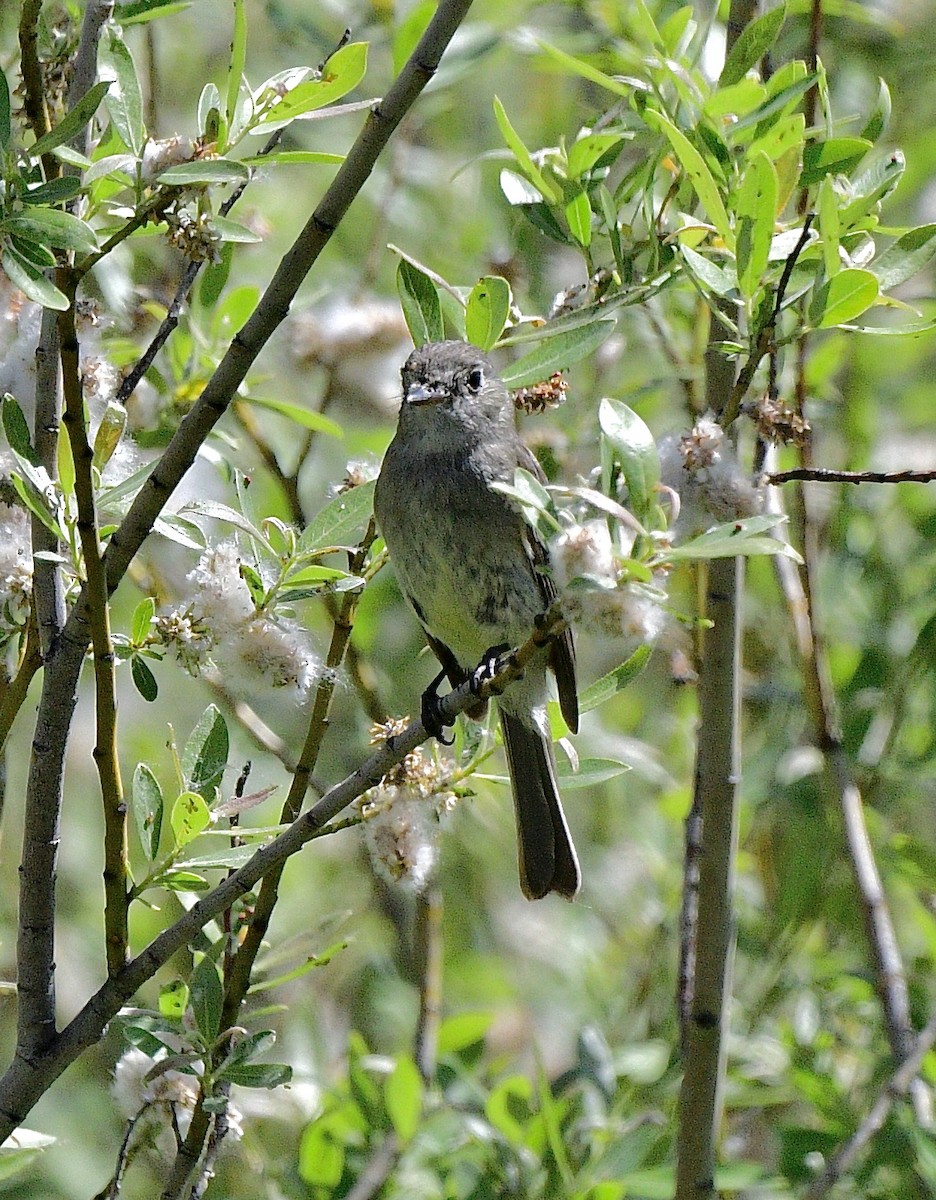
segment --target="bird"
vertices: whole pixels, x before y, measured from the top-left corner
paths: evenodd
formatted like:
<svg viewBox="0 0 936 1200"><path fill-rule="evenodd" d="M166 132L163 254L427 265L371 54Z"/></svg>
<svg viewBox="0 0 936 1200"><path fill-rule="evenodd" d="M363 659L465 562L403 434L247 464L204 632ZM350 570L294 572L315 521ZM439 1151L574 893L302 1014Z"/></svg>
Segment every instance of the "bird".
<svg viewBox="0 0 936 1200"><path fill-rule="evenodd" d="M402 592L415 613L434 652L451 686L458 687L495 651L523 644L556 596L546 545L509 498L491 485L512 482L518 466L543 479L542 470L516 431L514 405L490 360L481 350L461 340L421 344L410 354L401 371L402 397L397 428L382 463L375 490L375 517ZM559 796L547 711L549 669L555 675L561 712L570 731L578 732L578 712L573 641L569 629L536 654L521 677L497 699L516 817L520 884L525 897L538 900L552 891L571 900L579 891L581 879L578 861Z"/></svg>

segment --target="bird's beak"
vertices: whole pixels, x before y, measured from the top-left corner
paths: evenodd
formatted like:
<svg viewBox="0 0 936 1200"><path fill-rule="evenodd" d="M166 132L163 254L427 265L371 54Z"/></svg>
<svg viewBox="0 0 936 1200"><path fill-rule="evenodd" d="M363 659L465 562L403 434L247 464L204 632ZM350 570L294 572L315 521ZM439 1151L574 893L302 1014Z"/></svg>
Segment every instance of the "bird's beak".
<svg viewBox="0 0 936 1200"><path fill-rule="evenodd" d="M437 404L446 399L450 393L441 385L412 384L408 389L405 396L407 404L416 407Z"/></svg>

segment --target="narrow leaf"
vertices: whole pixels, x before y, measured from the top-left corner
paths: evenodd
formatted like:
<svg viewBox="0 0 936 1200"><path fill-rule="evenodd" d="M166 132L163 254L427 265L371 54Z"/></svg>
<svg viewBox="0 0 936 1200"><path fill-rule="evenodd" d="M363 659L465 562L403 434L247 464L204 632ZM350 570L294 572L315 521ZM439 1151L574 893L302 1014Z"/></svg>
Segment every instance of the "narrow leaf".
<svg viewBox="0 0 936 1200"><path fill-rule="evenodd" d="M435 286L427 276L410 262L402 258L397 269L397 287L405 321L416 346L444 340L444 327L440 299Z"/></svg>
<svg viewBox="0 0 936 1200"><path fill-rule="evenodd" d="M226 721L218 708L212 704L207 707L185 745L181 760L183 773L187 786L193 791L197 792L206 800L210 800L219 784L228 759L229 739Z"/></svg>
<svg viewBox="0 0 936 1200"><path fill-rule="evenodd" d="M664 133L668 139L679 163L689 179L707 216L729 248L733 248L734 239L723 200L713 177L703 157L684 134L664 114L648 108L645 113L645 119L650 126Z"/></svg>
<svg viewBox="0 0 936 1200"><path fill-rule="evenodd" d="M136 607L131 619L131 641L134 646L142 646L149 636L156 607L155 599L151 596L146 596Z"/></svg>
<svg viewBox="0 0 936 1200"><path fill-rule="evenodd" d="M879 282L876 276L869 271L855 268L849 268L841 271L821 286L811 301L809 308L810 321L816 328L830 328L852 320L863 313L875 303L879 294Z"/></svg>
<svg viewBox="0 0 936 1200"><path fill-rule="evenodd" d="M466 305L465 327L466 339L474 345L486 351L495 345L506 323L512 298L510 286L506 280L498 276L484 276L473 288Z"/></svg>
<svg viewBox="0 0 936 1200"><path fill-rule="evenodd" d="M846 138L842 137L816 143L807 143L803 150L803 164L800 180L800 187L806 187L819 182L826 174L849 174L871 148L871 142L861 138Z"/></svg>
<svg viewBox="0 0 936 1200"><path fill-rule="evenodd" d="M144 763L138 763L134 771L131 789L131 806L137 832L141 846L148 860L153 861L157 856L164 810L164 800L162 790L152 770Z"/></svg>
<svg viewBox="0 0 936 1200"><path fill-rule="evenodd" d="M233 124L246 61L247 21L244 0L234 0L234 29L231 50L231 58L227 83L226 114L229 130Z"/></svg>
<svg viewBox="0 0 936 1200"><path fill-rule="evenodd" d="M322 108L341 98L356 87L365 76L367 64L367 43L359 42L347 45L338 50L328 61L320 79L310 79L300 83L293 88L277 103L269 111L257 127L266 131L277 128L299 117Z"/></svg>
<svg viewBox="0 0 936 1200"><path fill-rule="evenodd" d="M544 339L531 351L509 366L503 373L503 379L509 390L532 385L547 379L557 371L561 371L591 354L613 333L616 327L616 320L605 318L573 329L565 330Z"/></svg>
<svg viewBox="0 0 936 1200"><path fill-rule="evenodd" d="M17 400L10 393L4 393L2 400L2 423L4 432L11 449L34 466L38 466L38 459L32 445L29 427L24 414Z"/></svg>
<svg viewBox="0 0 936 1200"><path fill-rule="evenodd" d="M756 66L774 43L785 20L786 12L785 4L781 4L746 25L727 56L718 84L720 89L740 82L751 68Z"/></svg>
<svg viewBox="0 0 936 1200"><path fill-rule="evenodd" d="M190 1004L197 1028L203 1039L208 1043L213 1042L220 1031L220 1023L223 1006L223 989L218 970L214 962L206 955L200 961L193 972L190 985Z"/></svg>
<svg viewBox="0 0 936 1200"><path fill-rule="evenodd" d="M557 765L557 776L563 793L571 790L588 788L608 781L625 773L631 769L628 764L607 758L582 758L574 768L566 759L561 759Z"/></svg>
<svg viewBox="0 0 936 1200"><path fill-rule="evenodd" d="M183 186L214 183L237 183L249 178L249 169L239 161L223 158L214 158L179 164L168 168L157 177L157 183L173 186Z"/></svg>
<svg viewBox="0 0 936 1200"><path fill-rule="evenodd" d="M604 158L613 147L623 144L623 139L617 134L592 133L580 138L573 143L568 152L567 171L570 179L577 180L592 169L598 160Z"/></svg>
<svg viewBox="0 0 936 1200"><path fill-rule="evenodd" d="M341 425L318 411L285 401L257 396L246 397L246 402L254 406L278 413L304 428L340 439L344 437L344 431Z"/></svg>
<svg viewBox="0 0 936 1200"><path fill-rule="evenodd" d="M749 160L741 183L736 208L738 223L736 251L738 282L743 295L748 298L753 297L766 271L774 228L778 191L777 174L769 158L761 152L757 152Z"/></svg>
<svg viewBox="0 0 936 1200"><path fill-rule="evenodd" d="M301 549L306 551L327 546L340 546L353 547L359 542L373 514L373 499L376 482L371 480L338 494L315 515L303 532L300 542Z"/></svg>
<svg viewBox="0 0 936 1200"><path fill-rule="evenodd" d="M878 280L881 290L887 292L905 282L927 266L936 255L936 224L928 224L910 230L900 237L872 261L869 268Z"/></svg>
<svg viewBox="0 0 936 1200"><path fill-rule="evenodd" d="M111 83L105 103L114 126L126 146L137 156L141 155L145 139L145 132L142 115L143 109L141 91L132 57L127 47L114 28L109 27L99 49L99 69L102 79Z"/></svg>
<svg viewBox="0 0 936 1200"><path fill-rule="evenodd" d="M565 207L565 216L574 239L582 246L587 248L590 244L592 235L591 224L592 213L588 198L584 191L579 191Z"/></svg>
<svg viewBox="0 0 936 1200"><path fill-rule="evenodd" d="M599 422L602 432L621 468L628 490L631 508L642 523L655 504L655 490L660 477L659 457L653 436L643 419L625 404L615 399L603 398L599 405Z"/></svg>
<svg viewBox="0 0 936 1200"><path fill-rule="evenodd" d="M111 87L111 82L106 80L95 84L69 112L58 125L29 148L29 154L34 158L45 154L73 138L82 131L99 106L103 98Z"/></svg>
<svg viewBox="0 0 936 1200"><path fill-rule="evenodd" d="M495 96L493 102L495 117L503 137L514 156L523 173L528 177L548 203L556 204L559 198L555 190L548 182L533 160L529 151L512 125L499 98Z"/></svg>
<svg viewBox="0 0 936 1200"><path fill-rule="evenodd" d="M399 1140L404 1145L410 1141L418 1130L422 1113L423 1089L421 1077L413 1059L409 1055L401 1054L385 1082L384 1093L387 1112Z"/></svg>
<svg viewBox="0 0 936 1200"><path fill-rule="evenodd" d="M138 692L147 702L154 702L158 696L158 685L151 669L142 657L136 653L131 660L131 677Z"/></svg>
<svg viewBox="0 0 936 1200"><path fill-rule="evenodd" d="M35 266L27 260L10 245L3 249L1 262L4 270L12 283L30 299L44 307L58 311L66 311L70 305L67 297Z"/></svg>

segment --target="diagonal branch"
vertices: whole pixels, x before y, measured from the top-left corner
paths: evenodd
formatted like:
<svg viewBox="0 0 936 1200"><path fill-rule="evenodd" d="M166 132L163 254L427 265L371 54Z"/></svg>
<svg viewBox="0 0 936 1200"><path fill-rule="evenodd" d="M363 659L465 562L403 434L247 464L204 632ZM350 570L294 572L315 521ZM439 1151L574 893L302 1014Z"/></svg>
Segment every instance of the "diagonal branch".
<svg viewBox="0 0 936 1200"><path fill-rule="evenodd" d="M13 1061L0 1081L0 1143L21 1123L44 1092L82 1052L99 1041L105 1028L123 1006L178 950L190 943L205 926L270 873L278 870L310 840L336 831L329 823L362 793L379 784L388 771L430 736L420 719L415 721L372 753L358 769L328 790L322 798L294 821L289 828L259 850L150 943L148 947L106 981L62 1031L28 1054L18 1048ZM498 696L519 679L532 658L568 627L560 612L551 609L528 641L499 665L495 675L476 684L469 680L439 700L440 717L448 724L481 699Z"/></svg>

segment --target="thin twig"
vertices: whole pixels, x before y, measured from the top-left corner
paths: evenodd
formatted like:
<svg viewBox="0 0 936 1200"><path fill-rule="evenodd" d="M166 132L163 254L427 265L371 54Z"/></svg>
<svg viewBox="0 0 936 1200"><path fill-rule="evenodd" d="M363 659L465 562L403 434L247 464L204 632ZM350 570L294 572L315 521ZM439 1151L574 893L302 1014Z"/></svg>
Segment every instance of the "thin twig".
<svg viewBox="0 0 936 1200"><path fill-rule="evenodd" d="M101 986L66 1027L27 1056L18 1046L14 1059L0 1081L0 1142L10 1135L53 1082L85 1050L99 1041L105 1027L132 996L180 949L191 942L204 927L270 873L278 870L310 841L332 832L332 822L351 802L379 784L389 771L430 736L420 718L380 745L354 772L328 790L322 798L295 820L289 828L255 852L246 864L234 871L154 939L150 945ZM558 610L549 611L526 643L502 660L493 676L476 683L471 679L439 699L439 716L447 724L478 702L500 695L523 675L531 660L568 627Z"/></svg>
<svg viewBox="0 0 936 1200"><path fill-rule="evenodd" d="M442 890L434 879L417 897L415 918L416 964L419 986L419 1011L415 1041L415 1061L422 1077L427 1084L434 1079L436 1071L438 1035L442 1009L443 959L443 901Z"/></svg>
<svg viewBox="0 0 936 1200"><path fill-rule="evenodd" d="M864 1120L849 1140L829 1159L821 1173L807 1188L802 1200L821 1200L851 1167L861 1152L882 1128L895 1102L904 1096L919 1074L924 1059L936 1042L936 1017L933 1017L915 1039L905 1059L882 1088Z"/></svg>
<svg viewBox="0 0 936 1200"><path fill-rule="evenodd" d="M104 841L105 938L108 972L113 975L126 961L128 950L128 884L127 807L124 799L117 745L117 704L116 659L111 636L109 604L105 571L98 530L93 469L93 451L88 439L79 358L79 346L74 316L76 279L66 270L59 273L59 283L69 300L69 307L59 314L58 326L65 407L63 419L69 441L75 477L74 489L77 508L77 527L81 543L88 597L88 617L91 628L95 684L96 742L93 755L100 779L105 826Z"/></svg>
<svg viewBox="0 0 936 1200"><path fill-rule="evenodd" d="M907 482L927 483L936 481L936 470L921 471L909 470L890 472L858 471L843 471L825 468L809 467L805 466L784 471L774 472L767 475L764 481L770 484L780 484L793 481L858 484L864 483L885 484L895 484Z"/></svg>

